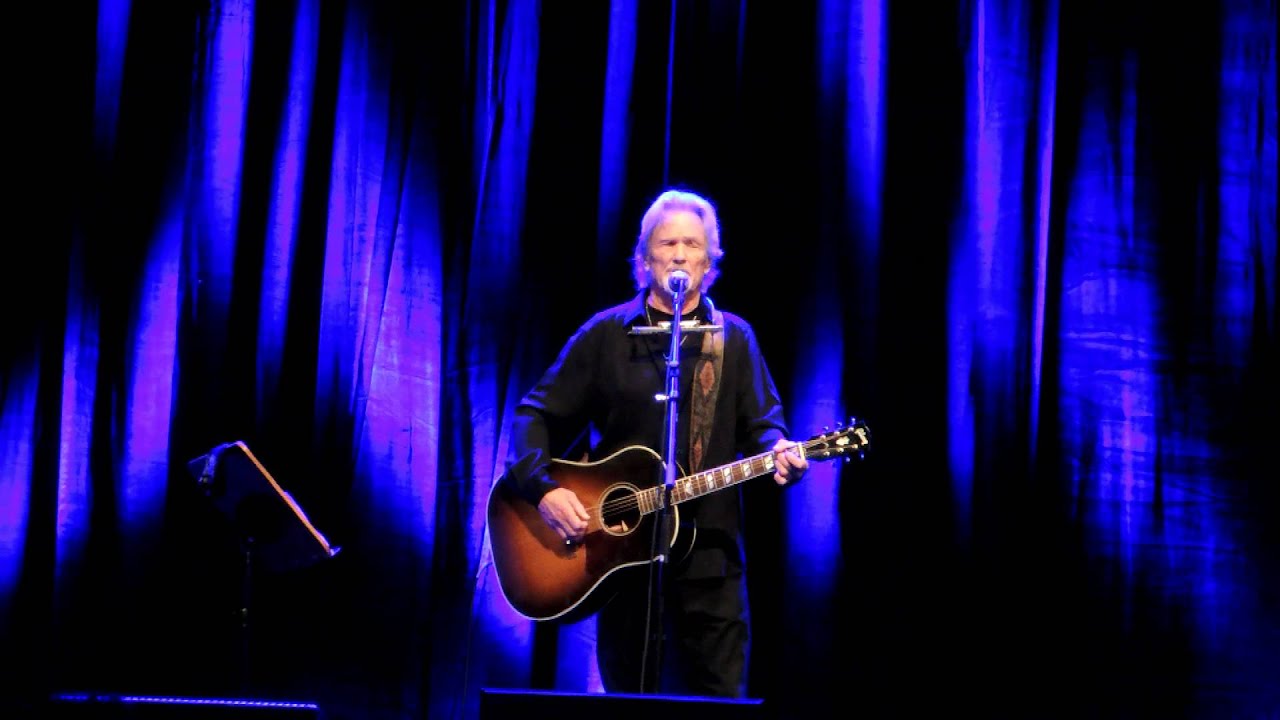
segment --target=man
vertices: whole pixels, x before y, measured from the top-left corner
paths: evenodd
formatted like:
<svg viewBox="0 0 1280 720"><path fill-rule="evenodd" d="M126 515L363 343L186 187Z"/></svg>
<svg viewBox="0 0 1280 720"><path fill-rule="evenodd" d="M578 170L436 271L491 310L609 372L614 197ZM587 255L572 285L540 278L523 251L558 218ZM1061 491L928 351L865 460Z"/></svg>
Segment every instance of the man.
<svg viewBox="0 0 1280 720"><path fill-rule="evenodd" d="M506 478L527 501L536 504L543 519L567 544L583 541L591 515L574 491L558 485L548 472L553 454L591 427L599 437L589 454L593 462L637 444L662 453L667 404L655 399L666 389L670 334L632 333L637 326L652 328L675 317L671 276L687 277L681 319L722 326L720 331L688 332L681 338L678 463L691 473L728 464L741 457L772 451L774 479L780 486L800 479L809 465L787 437L782 406L750 325L734 314L717 312L705 293L717 276L716 262L723 256L715 208L704 197L672 189L658 196L643 217L633 259L637 298L596 314L573 335L552 367L518 405ZM671 631L664 643L663 678L657 687L649 675L654 654L648 630L651 606L647 573L628 573L620 590L598 615L597 654L603 683L609 692L651 691L710 696L744 696L749 629L740 516L740 485L734 485L679 505L682 533L696 538L687 556L673 557L664 583L664 617Z"/></svg>

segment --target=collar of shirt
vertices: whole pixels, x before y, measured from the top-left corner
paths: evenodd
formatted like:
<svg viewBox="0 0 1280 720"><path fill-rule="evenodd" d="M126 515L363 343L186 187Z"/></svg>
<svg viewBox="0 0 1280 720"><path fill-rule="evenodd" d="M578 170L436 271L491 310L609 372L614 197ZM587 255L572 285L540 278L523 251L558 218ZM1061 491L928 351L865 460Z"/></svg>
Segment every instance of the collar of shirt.
<svg viewBox="0 0 1280 720"><path fill-rule="evenodd" d="M624 322L628 327L636 325L648 324L645 308L646 308L648 290L644 289L631 301L624 306ZM705 296L700 296L698 304L692 312L692 316L703 323L707 323L711 320ZM660 311L655 308L653 312L655 319ZM668 318L663 312L663 321Z"/></svg>

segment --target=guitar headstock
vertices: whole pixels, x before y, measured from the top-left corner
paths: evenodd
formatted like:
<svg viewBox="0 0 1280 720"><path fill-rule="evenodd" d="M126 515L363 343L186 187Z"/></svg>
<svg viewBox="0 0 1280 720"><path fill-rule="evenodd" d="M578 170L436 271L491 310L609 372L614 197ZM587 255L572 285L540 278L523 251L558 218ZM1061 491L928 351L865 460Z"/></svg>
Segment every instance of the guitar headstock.
<svg viewBox="0 0 1280 720"><path fill-rule="evenodd" d="M834 429L824 427L824 432L814 436L804 443L807 458L817 460L825 460L843 457L848 461L855 455L861 458L870 442L870 431L866 423L851 417L848 426L838 422Z"/></svg>

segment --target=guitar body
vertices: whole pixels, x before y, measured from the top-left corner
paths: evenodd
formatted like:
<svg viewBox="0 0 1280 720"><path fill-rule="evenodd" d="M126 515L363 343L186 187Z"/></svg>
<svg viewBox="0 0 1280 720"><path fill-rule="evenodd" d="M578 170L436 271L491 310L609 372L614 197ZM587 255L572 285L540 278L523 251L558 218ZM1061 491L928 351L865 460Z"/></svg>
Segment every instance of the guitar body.
<svg viewBox="0 0 1280 720"><path fill-rule="evenodd" d="M575 621L596 612L611 596L605 588L614 572L652 562L653 525L657 515L624 510L633 505L638 490L655 487L661 476L662 458L649 448L632 445L600 461L586 463L554 460L550 468L551 477L562 487L574 492L593 517L583 541L568 546L546 523L537 508L499 481L490 495L487 512L492 553L501 589L512 608L529 619ZM681 538L678 521L672 537L672 557L679 557L691 544L691 539Z"/></svg>

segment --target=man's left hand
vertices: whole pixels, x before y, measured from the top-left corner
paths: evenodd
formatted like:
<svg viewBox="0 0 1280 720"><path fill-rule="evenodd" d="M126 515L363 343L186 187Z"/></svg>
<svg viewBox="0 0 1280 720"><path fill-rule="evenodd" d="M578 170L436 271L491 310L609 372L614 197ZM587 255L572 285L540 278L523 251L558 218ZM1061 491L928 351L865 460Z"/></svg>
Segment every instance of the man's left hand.
<svg viewBox="0 0 1280 720"><path fill-rule="evenodd" d="M781 486L798 481L805 473L809 466L808 462L797 448L798 443L784 439L778 441L772 448L775 460L775 471L774 478L776 483Z"/></svg>

